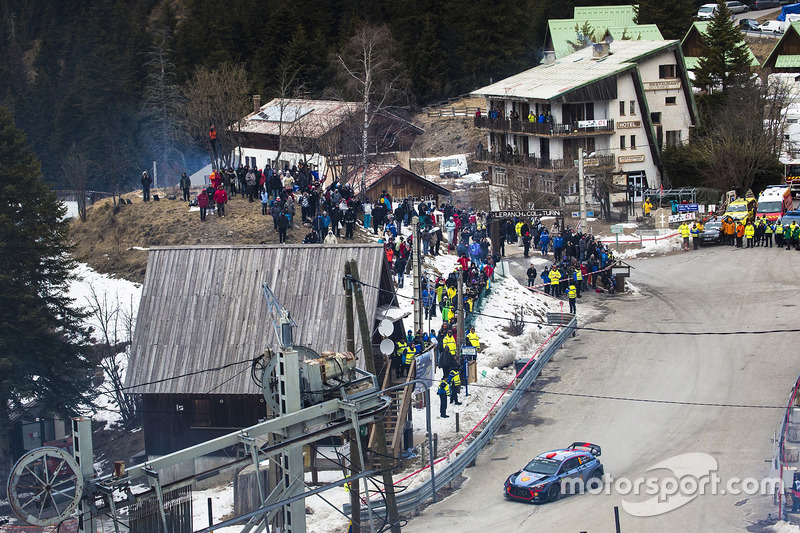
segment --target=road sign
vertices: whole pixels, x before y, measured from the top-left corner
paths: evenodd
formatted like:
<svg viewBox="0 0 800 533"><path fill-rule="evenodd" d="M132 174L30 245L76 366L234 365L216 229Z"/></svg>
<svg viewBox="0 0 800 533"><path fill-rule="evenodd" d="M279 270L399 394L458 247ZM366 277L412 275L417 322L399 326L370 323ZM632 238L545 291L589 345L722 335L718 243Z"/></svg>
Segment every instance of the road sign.
<svg viewBox="0 0 800 533"><path fill-rule="evenodd" d="M610 232L613 234L621 234L625 231L623 225L611 225L610 228Z"/></svg>
<svg viewBox="0 0 800 533"><path fill-rule="evenodd" d="M677 207L677 211L681 213L690 212L695 212L699 210L699 205L697 204L679 204L675 207Z"/></svg>
<svg viewBox="0 0 800 533"><path fill-rule="evenodd" d="M572 218L578 218L580 217L580 213L579 211L577 212L572 212ZM589 217L594 217L594 212L592 211L586 211L586 216Z"/></svg>

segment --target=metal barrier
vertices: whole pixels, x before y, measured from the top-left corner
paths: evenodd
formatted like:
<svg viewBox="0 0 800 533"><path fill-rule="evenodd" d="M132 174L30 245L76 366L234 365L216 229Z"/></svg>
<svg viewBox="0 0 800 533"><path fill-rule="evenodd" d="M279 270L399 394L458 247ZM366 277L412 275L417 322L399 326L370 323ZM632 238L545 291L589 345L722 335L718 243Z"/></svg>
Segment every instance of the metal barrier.
<svg viewBox="0 0 800 533"><path fill-rule="evenodd" d="M562 328L530 365L508 397L478 436L449 464L441 470L436 471L436 484L440 487L452 481L464 471L477 457L482 450L497 433L509 415L540 373L544 366L569 337L573 335L577 326L576 316L566 313L547 313L548 324L558 325ZM430 482L419 487L397 494L397 503L399 512L410 512L433 496ZM372 502L372 512L385 517L385 506L382 500ZM349 515L350 511L349 504L345 504L343 511Z"/></svg>

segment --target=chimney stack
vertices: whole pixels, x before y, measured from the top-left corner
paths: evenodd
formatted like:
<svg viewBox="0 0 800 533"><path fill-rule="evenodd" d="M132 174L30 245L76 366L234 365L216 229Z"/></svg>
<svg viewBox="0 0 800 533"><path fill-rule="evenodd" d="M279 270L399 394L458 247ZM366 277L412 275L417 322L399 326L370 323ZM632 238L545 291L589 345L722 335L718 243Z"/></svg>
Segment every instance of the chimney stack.
<svg viewBox="0 0 800 533"><path fill-rule="evenodd" d="M592 44L593 48L593 53L592 55L593 59L598 59L606 57L610 54L610 44L606 42Z"/></svg>
<svg viewBox="0 0 800 533"><path fill-rule="evenodd" d="M543 54L543 58L542 63L543 65L547 65L554 64L556 59L555 52L556 51L544 51Z"/></svg>
<svg viewBox="0 0 800 533"><path fill-rule="evenodd" d="M260 111L261 105L261 96L259 95L253 95L252 97L254 109L254 113L258 113Z"/></svg>

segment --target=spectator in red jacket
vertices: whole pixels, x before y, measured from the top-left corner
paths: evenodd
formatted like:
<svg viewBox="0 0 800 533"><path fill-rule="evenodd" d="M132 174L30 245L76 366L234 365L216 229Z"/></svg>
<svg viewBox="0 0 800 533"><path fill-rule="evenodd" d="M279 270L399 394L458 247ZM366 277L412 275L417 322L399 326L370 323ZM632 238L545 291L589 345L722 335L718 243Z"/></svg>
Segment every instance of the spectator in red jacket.
<svg viewBox="0 0 800 533"><path fill-rule="evenodd" d="M220 218L225 216L225 205L228 200L228 196L221 184L214 194L214 201L217 207L217 214Z"/></svg>
<svg viewBox="0 0 800 533"><path fill-rule="evenodd" d="M206 213L209 206L209 197L206 189L202 189L197 198L198 204L200 211L200 217L201 221L206 221Z"/></svg>

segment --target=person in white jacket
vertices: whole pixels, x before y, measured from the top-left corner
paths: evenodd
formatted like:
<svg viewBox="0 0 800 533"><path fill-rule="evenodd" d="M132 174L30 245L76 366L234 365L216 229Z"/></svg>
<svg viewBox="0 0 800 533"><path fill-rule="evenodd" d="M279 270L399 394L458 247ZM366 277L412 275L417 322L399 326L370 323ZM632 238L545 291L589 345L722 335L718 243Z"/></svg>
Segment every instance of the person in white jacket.
<svg viewBox="0 0 800 533"><path fill-rule="evenodd" d="M329 230L327 236L323 239L323 244L338 244L338 240L334 234L331 230Z"/></svg>

